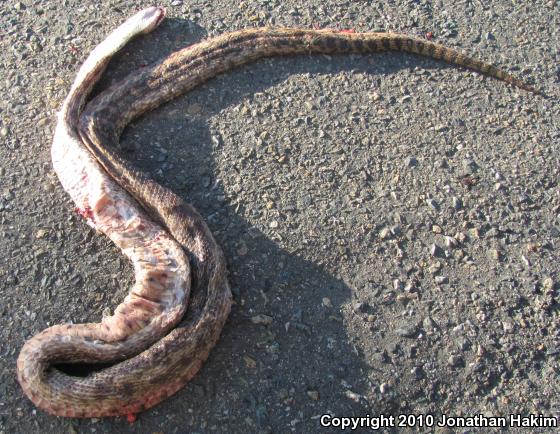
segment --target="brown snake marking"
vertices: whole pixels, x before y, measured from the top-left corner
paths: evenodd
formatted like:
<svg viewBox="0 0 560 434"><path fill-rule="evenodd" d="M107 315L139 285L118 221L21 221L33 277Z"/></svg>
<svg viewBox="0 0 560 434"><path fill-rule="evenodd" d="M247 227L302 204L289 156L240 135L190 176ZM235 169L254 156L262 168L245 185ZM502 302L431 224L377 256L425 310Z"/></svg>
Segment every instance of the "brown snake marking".
<svg viewBox="0 0 560 434"><path fill-rule="evenodd" d="M331 54L353 53L366 54L387 51L402 51L440 60L476 71L534 93L540 93L536 89L492 65L469 57L457 51L432 42L411 38L405 35L385 33L344 33L325 30L259 28L225 34L178 51L149 68L132 74L95 99L86 109L81 121L82 133L96 130L95 123L109 124L108 132L91 132L91 136L101 138L102 134L111 133L118 136L131 120L152 109L196 87L217 75L244 64L266 57L316 53Z"/></svg>
<svg viewBox="0 0 560 434"><path fill-rule="evenodd" d="M433 42L390 33L349 33L336 31L280 28L258 28L228 33L199 43L176 52L151 66L131 74L90 101L81 115L77 129L82 142L111 177L140 203L154 221L159 222L183 248L190 260L192 271L192 293L189 307L182 321L168 334L147 348L138 346L131 357L87 377L76 379L50 368L52 360L32 369L44 371L32 383L20 378L25 391L36 404L35 394L41 394L41 408L58 415L88 417L117 415L141 411L154 405L179 390L195 375L217 340L229 313L230 297L223 255L203 220L194 208L168 189L163 187L121 157L115 150L122 132L127 124L144 113L194 88L221 73L264 57L314 53L334 54L343 53L366 54L387 51L402 51L444 61L471 69L533 93L540 92L500 69ZM72 388L83 391L77 398ZM50 402L44 405L45 395Z"/></svg>

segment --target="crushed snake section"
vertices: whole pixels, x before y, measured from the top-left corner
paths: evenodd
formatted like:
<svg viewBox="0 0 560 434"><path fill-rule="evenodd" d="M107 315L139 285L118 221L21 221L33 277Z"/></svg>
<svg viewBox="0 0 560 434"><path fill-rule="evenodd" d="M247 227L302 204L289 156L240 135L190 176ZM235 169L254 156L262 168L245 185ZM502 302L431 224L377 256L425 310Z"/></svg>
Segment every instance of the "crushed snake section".
<svg viewBox="0 0 560 434"><path fill-rule="evenodd" d="M61 127L56 133L55 144L52 149L53 165L64 188L78 206L78 210L90 226L109 237L131 261L134 267L136 281L126 298L115 310L114 315L105 318L96 327L95 338L109 342L122 342L140 330L144 333L153 333L157 326L164 331L178 321L183 316L190 287L189 265L185 254L175 240L170 237L168 233L152 221L127 193L122 190L99 166L88 151L82 147L67 146L71 141L65 140L64 131ZM74 333L72 326L69 332Z"/></svg>
<svg viewBox="0 0 560 434"><path fill-rule="evenodd" d="M203 220L194 208L122 159L114 150L122 131L131 120L223 72L263 57L312 53L372 53L384 51L402 51L437 59L474 70L534 93L538 91L498 68L432 42L389 33L358 33L323 30L259 28L225 34L173 53L158 63L132 74L96 97L81 111L85 98L112 55L134 35L152 30L163 19L163 10L151 7L129 19L94 50L80 71L62 110L53 146L53 162L64 187L72 196L82 214L93 227L109 236L135 264L136 284L113 318L98 324L56 326L41 333L26 343L18 359L18 378L26 394L39 407L51 413L66 416L96 417L134 413L152 406L179 390L199 369L217 340L230 310L231 300L223 255ZM69 376L53 368L52 363L122 360L114 365L83 378ZM173 312L182 316L188 292L189 275L192 279L190 303L182 321L165 336L161 337L177 320L163 318ZM146 217L130 195L145 209L151 218Z"/></svg>
<svg viewBox="0 0 560 434"><path fill-rule="evenodd" d="M18 379L25 392L37 406L55 414L75 415L80 413L71 409L78 404L82 388L78 378L64 397L56 386L56 381L65 380L67 376L59 372L50 373L46 370L50 364L66 362L94 362L115 361L135 355L142 349L159 339L181 320L186 309L191 283L188 257L179 244L159 225L147 216L145 211L119 186L110 178L80 141L75 125L83 100L95 82L90 77L99 76L114 50L125 43L114 40L148 30L162 19L162 10L151 8L136 15L120 28L91 54L97 56L94 62L86 62L78 75L78 79L61 109L51 152L53 165L62 185L76 203L78 213L84 217L89 225L110 238L130 260L134 266L136 282L125 299L115 310L114 314L97 324L73 324L50 327L26 342L18 358Z"/></svg>

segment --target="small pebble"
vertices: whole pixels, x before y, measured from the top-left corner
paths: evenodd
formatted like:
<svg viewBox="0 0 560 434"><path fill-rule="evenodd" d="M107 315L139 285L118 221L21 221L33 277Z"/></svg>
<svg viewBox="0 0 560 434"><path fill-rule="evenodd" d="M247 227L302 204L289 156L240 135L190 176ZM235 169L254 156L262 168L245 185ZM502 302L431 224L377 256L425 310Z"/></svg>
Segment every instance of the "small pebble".
<svg viewBox="0 0 560 434"><path fill-rule="evenodd" d="M416 328L412 326L403 326L397 329L396 328L395 333L399 336L407 338L412 338L416 336Z"/></svg>
<svg viewBox="0 0 560 434"><path fill-rule="evenodd" d="M504 332L509 333L513 331L514 329L514 327L512 323L508 321L503 321L502 323L502 327L504 331Z"/></svg>
<svg viewBox="0 0 560 434"><path fill-rule="evenodd" d="M212 143L214 146L218 146L222 144L222 140L220 135L212 135L211 138Z"/></svg>
<svg viewBox="0 0 560 434"><path fill-rule="evenodd" d="M439 211L440 209L440 207L438 203L433 199L426 199L426 203L431 209L435 211Z"/></svg>
<svg viewBox="0 0 560 434"><path fill-rule="evenodd" d="M360 395L350 390L346 390L345 392L345 396L355 402L359 402L361 397Z"/></svg>
<svg viewBox="0 0 560 434"><path fill-rule="evenodd" d="M550 277L546 277L543 281L542 286L545 293L553 292L554 290L555 284L554 280Z"/></svg>
<svg viewBox="0 0 560 434"><path fill-rule="evenodd" d="M449 236L445 236L444 238L446 247L451 248L457 247L458 245L458 240L453 237Z"/></svg>
<svg viewBox="0 0 560 434"><path fill-rule="evenodd" d="M475 161L471 159L467 159L463 160L463 168L466 174L472 174L476 172L479 168L479 167Z"/></svg>
<svg viewBox="0 0 560 434"><path fill-rule="evenodd" d="M252 369L256 368L257 364L257 362L252 358L244 354L243 359L247 367Z"/></svg>
<svg viewBox="0 0 560 434"><path fill-rule="evenodd" d="M459 210L463 207L463 203L462 202L459 198L455 197L453 197L452 200L452 205L454 209Z"/></svg>
<svg viewBox="0 0 560 434"><path fill-rule="evenodd" d="M428 316L423 321L422 325L424 330L427 332L434 330L436 328L436 324L432 318Z"/></svg>
<svg viewBox="0 0 560 434"><path fill-rule="evenodd" d="M462 250L457 250L453 252L453 257L458 261L462 260L465 256L466 255L464 251Z"/></svg>
<svg viewBox="0 0 560 434"><path fill-rule="evenodd" d="M406 164L407 166L413 168L411 167L415 167L418 165L418 161L416 158L412 157L408 157L406 160Z"/></svg>
<svg viewBox="0 0 560 434"><path fill-rule="evenodd" d="M45 126L49 123L49 118L45 117L41 117L37 122L37 127L41 128Z"/></svg>
<svg viewBox="0 0 560 434"><path fill-rule="evenodd" d="M248 249L247 245L243 242L239 244L241 245L240 246L237 250L237 254L242 257L243 256L247 255L248 251Z"/></svg>
<svg viewBox="0 0 560 434"><path fill-rule="evenodd" d="M442 249L438 246L436 244L432 244L430 247L430 252L431 256L435 257L439 257L443 255L443 249Z"/></svg>
<svg viewBox="0 0 560 434"><path fill-rule="evenodd" d="M202 108L200 104L195 103L190 105L189 105L186 110L189 115L194 115L200 113L202 110Z"/></svg>
<svg viewBox="0 0 560 434"><path fill-rule="evenodd" d="M389 239L392 235L391 229L387 227L381 230L379 234L380 239L384 240Z"/></svg>
<svg viewBox="0 0 560 434"><path fill-rule="evenodd" d="M268 325L272 324L273 320L273 318L267 315L261 314L259 314L252 317L251 316L251 321L255 324L264 325Z"/></svg>
<svg viewBox="0 0 560 434"><path fill-rule="evenodd" d="M379 387L379 389L382 394L386 394L390 389L390 387L388 383L382 383Z"/></svg>
<svg viewBox="0 0 560 434"><path fill-rule="evenodd" d="M463 365L463 359L461 356L457 355L451 355L448 360L448 365L452 367L458 367L462 365Z"/></svg>
<svg viewBox="0 0 560 434"><path fill-rule="evenodd" d="M353 306L354 311L358 312L362 312L362 313L366 311L368 306L367 305L366 303L361 302L357 301L359 302L355 302Z"/></svg>
<svg viewBox="0 0 560 434"><path fill-rule="evenodd" d="M404 305L408 304L410 301L410 299L408 295L404 294L398 294L396 298L397 302L398 302Z"/></svg>
<svg viewBox="0 0 560 434"><path fill-rule="evenodd" d="M499 261L502 259L502 254L496 249L490 249L488 252L489 256L493 259Z"/></svg>
<svg viewBox="0 0 560 434"><path fill-rule="evenodd" d="M422 369L419 367L413 367L410 372L412 372L411 373L415 379L421 379L424 375Z"/></svg>
<svg viewBox="0 0 560 434"><path fill-rule="evenodd" d="M42 239L43 238L48 234L48 230L44 229L39 229L36 233L35 237L38 239Z"/></svg>
<svg viewBox="0 0 560 434"><path fill-rule="evenodd" d="M472 228L468 230L469 236L470 238L475 239L479 239L480 237L480 233L478 228Z"/></svg>
<svg viewBox="0 0 560 434"><path fill-rule="evenodd" d="M471 344L470 343L466 338L459 338L457 342L457 346L461 351L465 351L469 349Z"/></svg>
<svg viewBox="0 0 560 434"><path fill-rule="evenodd" d="M314 390L309 390L308 389L307 394L312 400L317 401L319 400L319 392Z"/></svg>
<svg viewBox="0 0 560 434"><path fill-rule="evenodd" d="M433 275L437 273L441 270L442 266L443 265L439 262L434 262L436 263L431 264L428 268L429 273Z"/></svg>
<svg viewBox="0 0 560 434"><path fill-rule="evenodd" d="M409 282L405 285L404 290L405 292L411 293L416 292L417 288L414 282Z"/></svg>

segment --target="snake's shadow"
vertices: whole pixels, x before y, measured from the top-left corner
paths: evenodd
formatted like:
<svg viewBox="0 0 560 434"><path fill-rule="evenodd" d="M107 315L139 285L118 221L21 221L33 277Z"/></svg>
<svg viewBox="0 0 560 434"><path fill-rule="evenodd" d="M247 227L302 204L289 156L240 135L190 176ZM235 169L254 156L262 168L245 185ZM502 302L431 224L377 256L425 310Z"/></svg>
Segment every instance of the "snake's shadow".
<svg viewBox="0 0 560 434"><path fill-rule="evenodd" d="M215 180L218 175L215 159L217 151L208 124L208 119L256 92L262 92L297 73L329 73L346 70L357 70L370 73L392 73L402 67L392 63L382 69L367 62L346 62L343 57L310 62L301 57L253 64L220 77L143 117L126 130L121 140L122 152L128 159L193 204L205 218L226 255L236 302L217 346L202 370L187 387L142 417L140 422L148 432L157 431L163 414L174 425L198 426L202 421L241 428L228 414L242 414L253 422L256 429L287 425L295 418L299 419L298 432L311 432L319 428L316 416L328 412L338 415L364 415L390 411L391 402L384 402L384 408L377 408L361 399L352 400L348 390L362 396L371 385L367 380L369 367L345 329L339 307L353 301L351 286L363 284L358 277L348 283L319 266L283 249L239 215L234 205L223 199L227 194ZM152 35L133 41L111 63L95 93L142 65L154 61L171 52L198 41L205 36L204 29L185 20L169 19ZM254 324L250 319L259 313L272 317L271 325ZM189 109L201 102L204 106L201 112L189 115ZM116 429L113 420L102 420L107 429ZM326 308L321 301L327 296L334 306ZM247 246L246 253L239 254L240 243ZM225 143L218 146L241 146L243 143ZM157 151L158 144L167 150L167 154ZM213 100L208 98L208 87L212 89ZM297 411L286 412L286 407L294 407ZM244 203L242 208L250 209L252 204ZM320 399L316 401L314 391L318 391ZM176 161L187 161L184 167Z"/></svg>

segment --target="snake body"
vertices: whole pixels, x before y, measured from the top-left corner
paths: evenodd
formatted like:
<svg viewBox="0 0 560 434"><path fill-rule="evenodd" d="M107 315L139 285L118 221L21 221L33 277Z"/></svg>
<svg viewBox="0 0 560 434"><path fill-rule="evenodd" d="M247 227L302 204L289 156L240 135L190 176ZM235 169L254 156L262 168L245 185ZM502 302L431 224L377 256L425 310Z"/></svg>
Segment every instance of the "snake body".
<svg viewBox="0 0 560 434"><path fill-rule="evenodd" d="M53 164L63 186L70 194L88 223L111 238L134 263L136 284L112 317L97 324L60 325L49 328L25 342L17 362L18 379L26 395L40 408L55 415L79 417L113 416L140 412L154 405L182 388L198 371L216 342L230 311L231 297L223 254L202 218L192 206L120 157L115 146L127 124L144 113L226 71L264 57L312 53L372 53L386 51L403 51L441 60L474 70L534 93L539 91L500 69L433 42L390 33L355 33L326 30L278 28L258 28L228 33L185 48L152 65L132 74L100 94L84 107L85 100L113 54L135 35L149 32L161 22L165 12L160 8L149 8L131 17L92 52L82 67L60 112L52 150ZM112 366L83 377L71 376L53 366L60 363L94 363L113 361Z"/></svg>

